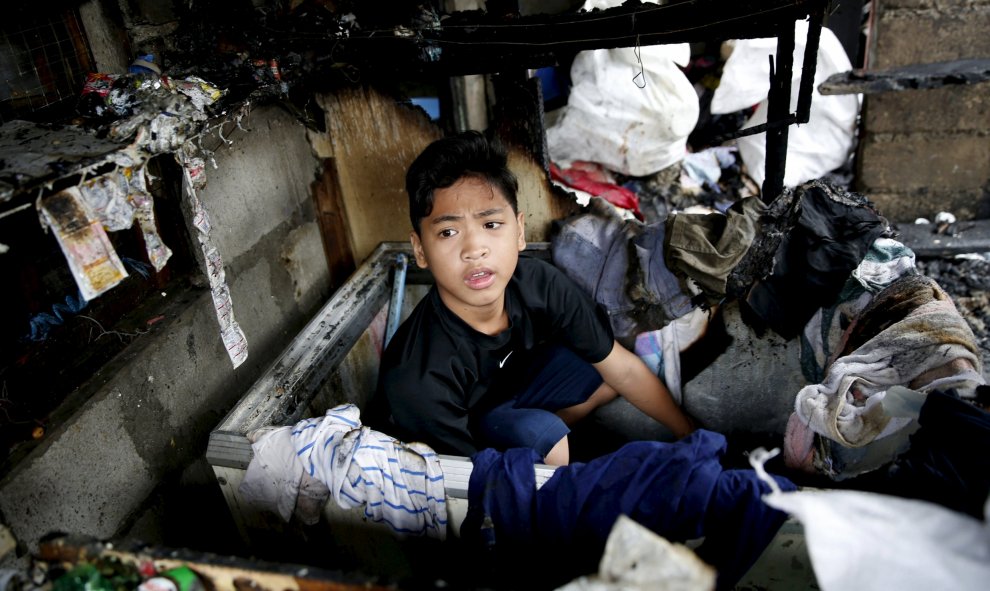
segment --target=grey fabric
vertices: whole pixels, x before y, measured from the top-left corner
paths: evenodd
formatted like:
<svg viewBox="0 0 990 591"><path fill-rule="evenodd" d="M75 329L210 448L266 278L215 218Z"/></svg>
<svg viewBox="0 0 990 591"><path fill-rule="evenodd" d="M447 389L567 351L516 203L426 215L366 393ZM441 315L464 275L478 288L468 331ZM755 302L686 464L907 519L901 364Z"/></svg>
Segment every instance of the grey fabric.
<svg viewBox="0 0 990 591"><path fill-rule="evenodd" d="M630 349L637 333L660 328L671 320L684 315L693 308L690 298L682 290L679 280L665 267L663 254L664 228L662 223L646 225L634 220L623 220L608 203L599 198L593 198L587 211L557 224L551 243L551 253L554 264L591 295L607 312L617 340Z"/></svg>

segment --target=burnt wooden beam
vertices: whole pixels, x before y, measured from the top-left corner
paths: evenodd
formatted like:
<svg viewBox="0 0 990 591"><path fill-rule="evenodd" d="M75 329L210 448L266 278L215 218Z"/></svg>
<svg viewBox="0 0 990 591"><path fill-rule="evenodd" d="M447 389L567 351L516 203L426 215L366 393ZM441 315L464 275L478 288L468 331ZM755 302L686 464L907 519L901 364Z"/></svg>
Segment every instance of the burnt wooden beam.
<svg viewBox="0 0 990 591"><path fill-rule="evenodd" d="M356 268L356 262L350 243L344 208L342 193L339 183L339 176L336 159L327 157L323 162L323 171L319 178L312 183L312 192L317 213L317 221L319 225L325 253L330 272L330 286L332 291L339 289Z"/></svg>
<svg viewBox="0 0 990 591"><path fill-rule="evenodd" d="M794 25L782 27L778 39L775 63L771 57L771 84L768 97L768 121L779 121L787 118L790 102L793 65L793 52L795 44ZM785 125L768 129L766 133L766 147L765 176L760 196L765 203L771 203L782 191L786 164L786 155L789 131L789 127Z"/></svg>
<svg viewBox="0 0 990 591"><path fill-rule="evenodd" d="M326 40L331 44L333 60L405 70L410 67L439 70L449 75L496 72L508 68L536 68L555 64L556 56L586 50L729 39L776 37L782 27L823 11L828 0L682 0L663 5L645 4L630 1L619 7L588 12L518 17L493 16L481 11L457 12L442 19L439 25L418 29L358 31L345 38Z"/></svg>
<svg viewBox="0 0 990 591"><path fill-rule="evenodd" d="M990 59L980 58L948 61L926 64L917 64L885 70L869 71L859 69L832 75L818 87L822 95L861 94L874 94L893 91L940 88L945 86L974 84L990 80Z"/></svg>

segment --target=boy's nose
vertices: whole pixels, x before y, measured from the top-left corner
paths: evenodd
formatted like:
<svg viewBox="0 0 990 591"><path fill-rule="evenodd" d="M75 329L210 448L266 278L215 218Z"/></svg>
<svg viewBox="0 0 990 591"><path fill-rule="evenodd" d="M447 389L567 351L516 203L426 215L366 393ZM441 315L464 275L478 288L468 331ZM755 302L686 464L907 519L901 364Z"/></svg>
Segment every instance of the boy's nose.
<svg viewBox="0 0 990 591"><path fill-rule="evenodd" d="M462 257L466 260L473 261L483 258L488 255L489 249L485 244L482 236L478 233L469 231L465 237L463 245Z"/></svg>
<svg viewBox="0 0 990 591"><path fill-rule="evenodd" d="M465 260L474 261L485 258L490 251L487 247L479 245L468 245L464 250L462 255Z"/></svg>

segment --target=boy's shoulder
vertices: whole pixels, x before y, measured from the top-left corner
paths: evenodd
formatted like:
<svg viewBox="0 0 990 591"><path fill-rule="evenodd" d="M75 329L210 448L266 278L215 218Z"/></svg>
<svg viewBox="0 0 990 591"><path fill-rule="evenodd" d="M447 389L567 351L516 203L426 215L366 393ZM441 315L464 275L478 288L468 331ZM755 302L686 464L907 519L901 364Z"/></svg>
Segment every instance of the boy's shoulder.
<svg viewBox="0 0 990 591"><path fill-rule="evenodd" d="M538 257L522 254L519 258L513 277L513 282L519 291L529 297L545 297L550 293L562 290L576 289L576 286L564 272L555 266L551 262Z"/></svg>
<svg viewBox="0 0 990 591"><path fill-rule="evenodd" d="M564 274L550 262L541 258L524 253L519 256L514 275L514 277L521 279L536 278L546 278L553 277Z"/></svg>

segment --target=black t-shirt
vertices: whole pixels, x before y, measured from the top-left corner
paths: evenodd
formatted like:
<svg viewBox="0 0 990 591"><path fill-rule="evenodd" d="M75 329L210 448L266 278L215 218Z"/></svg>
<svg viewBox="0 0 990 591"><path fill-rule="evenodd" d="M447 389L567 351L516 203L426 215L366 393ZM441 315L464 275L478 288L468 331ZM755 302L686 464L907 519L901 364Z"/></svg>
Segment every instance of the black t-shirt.
<svg viewBox="0 0 990 591"><path fill-rule="evenodd" d="M537 259L521 256L505 294L505 306L509 319L509 328L494 336L478 332L446 308L434 286L395 333L382 357L377 395L371 415L380 423L377 428L403 440L424 442L440 453L470 455L477 451L471 433L472 417L515 394L507 383L528 370L529 353L537 346L554 343L566 346L591 364L601 361L611 352L614 336L606 313L575 283L552 265Z"/></svg>

